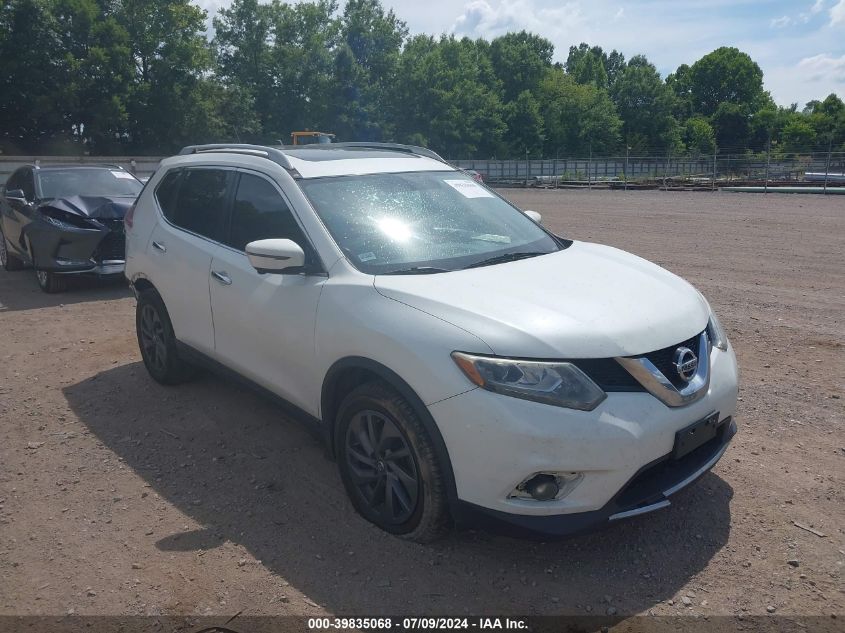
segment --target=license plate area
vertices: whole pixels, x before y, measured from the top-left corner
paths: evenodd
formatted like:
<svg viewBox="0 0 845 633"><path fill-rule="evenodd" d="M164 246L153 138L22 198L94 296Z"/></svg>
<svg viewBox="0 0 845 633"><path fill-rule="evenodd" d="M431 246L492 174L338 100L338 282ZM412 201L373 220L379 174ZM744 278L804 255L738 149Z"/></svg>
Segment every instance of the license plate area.
<svg viewBox="0 0 845 633"><path fill-rule="evenodd" d="M683 457L717 436L719 431L719 413L715 412L705 418L694 423L676 432L674 447L672 455L673 459L679 459Z"/></svg>

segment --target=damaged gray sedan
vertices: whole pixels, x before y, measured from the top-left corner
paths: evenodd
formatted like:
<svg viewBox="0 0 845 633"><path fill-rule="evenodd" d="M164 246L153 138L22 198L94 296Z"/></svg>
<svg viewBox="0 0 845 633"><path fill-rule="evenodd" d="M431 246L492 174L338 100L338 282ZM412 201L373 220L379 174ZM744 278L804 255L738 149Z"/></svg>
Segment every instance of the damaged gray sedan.
<svg viewBox="0 0 845 633"><path fill-rule="evenodd" d="M99 276L123 275L125 259L124 217L143 187L142 183L130 173L117 166L58 166L42 167L29 165L16 169L0 193L0 263L7 271L18 270L28 265L34 267L39 286L48 293L66 290L68 275L91 274Z"/></svg>

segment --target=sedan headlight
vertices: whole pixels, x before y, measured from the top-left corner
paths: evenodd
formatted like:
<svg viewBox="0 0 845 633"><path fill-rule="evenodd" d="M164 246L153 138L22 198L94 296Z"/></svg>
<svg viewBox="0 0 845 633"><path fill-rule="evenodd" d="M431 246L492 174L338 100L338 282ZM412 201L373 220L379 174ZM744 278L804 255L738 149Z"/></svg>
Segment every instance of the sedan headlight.
<svg viewBox="0 0 845 633"><path fill-rule="evenodd" d="M565 362L523 360L481 356L458 352L452 352L452 358L468 378L475 384L487 390L505 395L562 407L588 411L592 410L606 398L606 393L575 365Z"/></svg>
<svg viewBox="0 0 845 633"><path fill-rule="evenodd" d="M708 335L713 346L724 351L728 350L728 339L718 319L715 314L711 309L707 330Z"/></svg>

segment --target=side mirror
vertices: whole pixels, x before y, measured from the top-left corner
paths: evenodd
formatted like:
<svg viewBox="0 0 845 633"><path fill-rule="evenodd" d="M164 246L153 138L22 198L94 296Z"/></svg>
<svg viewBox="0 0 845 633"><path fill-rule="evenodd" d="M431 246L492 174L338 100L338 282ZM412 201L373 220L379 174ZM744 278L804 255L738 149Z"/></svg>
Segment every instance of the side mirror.
<svg viewBox="0 0 845 633"><path fill-rule="evenodd" d="M534 221L534 222L538 224L542 224L542 218L541 214L535 211L529 210L524 210L524 214Z"/></svg>
<svg viewBox="0 0 845 633"><path fill-rule="evenodd" d="M288 239L263 239L248 243L245 248L246 254L252 266L260 273L281 273L288 269L301 268L305 262L305 253L299 245Z"/></svg>
<svg viewBox="0 0 845 633"><path fill-rule="evenodd" d="M7 200L19 202L28 203L28 200L27 200L23 190L17 189L6 191L5 196Z"/></svg>

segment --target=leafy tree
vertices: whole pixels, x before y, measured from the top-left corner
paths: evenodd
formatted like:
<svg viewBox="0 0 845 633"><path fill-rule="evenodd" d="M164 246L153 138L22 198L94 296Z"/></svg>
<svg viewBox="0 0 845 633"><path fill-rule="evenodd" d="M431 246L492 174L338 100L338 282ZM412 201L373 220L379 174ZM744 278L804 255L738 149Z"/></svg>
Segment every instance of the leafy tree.
<svg viewBox="0 0 845 633"><path fill-rule="evenodd" d="M623 136L631 146L635 138L639 151L652 151L661 153L680 149L679 125L673 115L675 107L675 98L671 89L661 79L655 67L643 56L635 56L629 61L625 70L616 82L612 96L619 114L623 121Z"/></svg>
<svg viewBox="0 0 845 633"><path fill-rule="evenodd" d="M596 85L612 89L616 81L624 71L626 66L624 55L613 49L609 55L599 46L591 47L583 42L577 46L571 46L564 66L568 74L573 75L578 83L596 82L595 75L606 78L603 82L599 81ZM604 73L594 68L599 62Z"/></svg>
<svg viewBox="0 0 845 633"><path fill-rule="evenodd" d="M525 90L518 95L516 99L505 106L504 116L507 127L505 142L510 155L520 156L524 154L532 155L538 153L542 147L544 139L543 117L540 112L540 106L532 91Z"/></svg>
<svg viewBox="0 0 845 633"><path fill-rule="evenodd" d="M763 74L759 66L746 54L733 47L721 47L706 55L692 65L688 72L688 88L693 112L707 116L713 116L722 103L734 104L749 114L763 104L767 98L763 90ZM679 70L678 74L686 75L686 71Z"/></svg>
<svg viewBox="0 0 845 633"><path fill-rule="evenodd" d="M591 151L596 154L609 154L616 150L619 142L622 123L607 92L591 84L581 85L559 68L550 68L538 91L545 130L545 156L585 156Z"/></svg>
<svg viewBox="0 0 845 633"><path fill-rule="evenodd" d="M808 121L796 117L787 123L784 128L782 134L782 138L785 150L791 152L796 152L805 151L813 146L816 140L816 131Z"/></svg>
<svg viewBox="0 0 845 633"><path fill-rule="evenodd" d="M510 33L493 39L490 46L490 56L495 73L502 85L504 102L515 101L523 91L535 91L543 77L546 69L550 66L554 48L550 41L537 35L522 31L517 33Z"/></svg>
<svg viewBox="0 0 845 633"><path fill-rule="evenodd" d="M56 54L60 46L49 0L11 0L0 5L0 57L3 61L0 76L0 141L5 151L27 153L48 145L61 136L65 130L65 121L56 91L66 80Z"/></svg>
<svg viewBox="0 0 845 633"><path fill-rule="evenodd" d="M721 150L731 153L737 153L748 147L750 129L749 118L741 105L727 102L723 102L717 108L711 119L716 136L717 144Z"/></svg>
<svg viewBox="0 0 845 633"><path fill-rule="evenodd" d="M354 140L380 140L392 136L391 122L387 118L396 70L402 44L407 35L407 26L394 13L392 9L386 12L378 0L347 0L341 20L340 43L334 61L334 84L329 103L329 119L333 124L334 130L343 138Z"/></svg>
<svg viewBox="0 0 845 633"><path fill-rule="evenodd" d="M429 36L421 35L412 38L404 48L396 74L403 79L397 83L394 99L394 115L397 127L396 138L401 141L426 145L448 156L493 156L499 147L505 127L501 102L499 98L500 85L493 73L485 42L444 36L437 40Z"/></svg>
<svg viewBox="0 0 845 633"><path fill-rule="evenodd" d="M716 148L715 141L715 132L709 122L704 117L694 117L687 120L684 127L683 139L688 151L694 155L713 154Z"/></svg>

